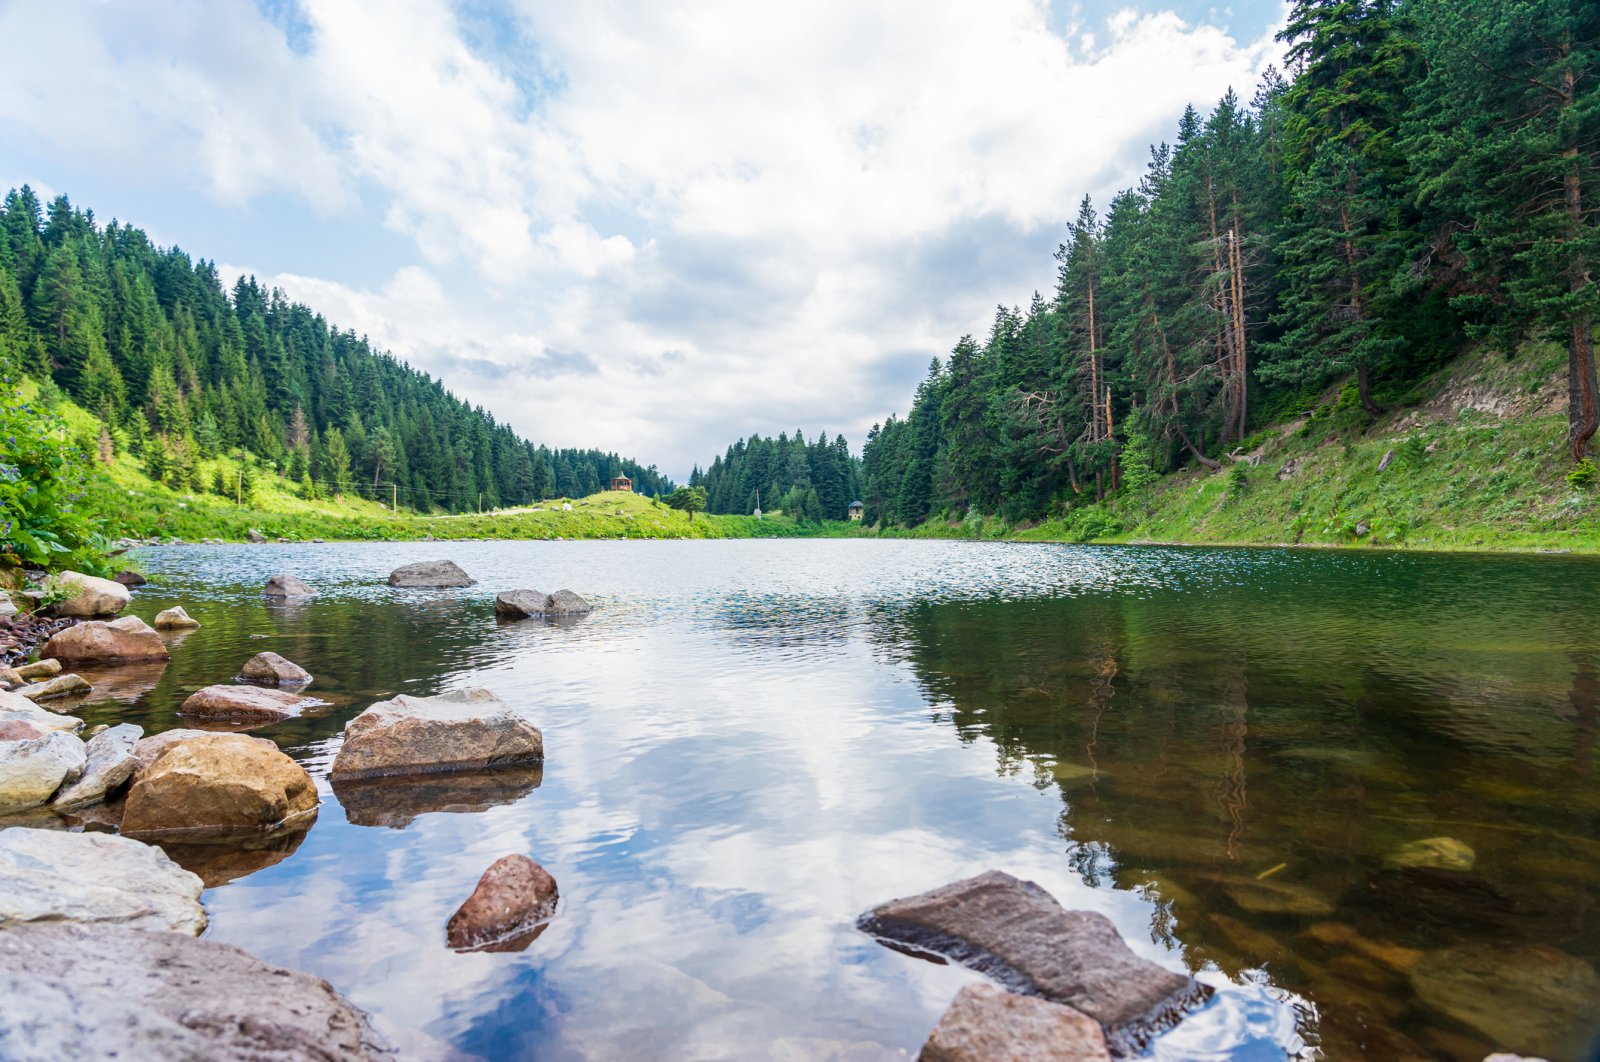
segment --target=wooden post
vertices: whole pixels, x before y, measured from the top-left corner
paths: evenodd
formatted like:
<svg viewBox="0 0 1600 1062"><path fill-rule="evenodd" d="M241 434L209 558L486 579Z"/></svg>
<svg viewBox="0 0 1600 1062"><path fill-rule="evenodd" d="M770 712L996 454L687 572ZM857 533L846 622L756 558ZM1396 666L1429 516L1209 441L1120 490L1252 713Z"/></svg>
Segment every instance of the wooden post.
<svg viewBox="0 0 1600 1062"><path fill-rule="evenodd" d="M391 512L397 512L397 484L391 483L392 497Z"/></svg>

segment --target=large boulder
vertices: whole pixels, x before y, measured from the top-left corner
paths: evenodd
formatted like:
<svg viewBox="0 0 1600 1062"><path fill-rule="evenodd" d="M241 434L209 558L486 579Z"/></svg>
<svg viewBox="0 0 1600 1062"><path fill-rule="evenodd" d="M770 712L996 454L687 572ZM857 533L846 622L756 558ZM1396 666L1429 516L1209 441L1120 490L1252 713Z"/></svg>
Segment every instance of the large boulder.
<svg viewBox="0 0 1600 1062"><path fill-rule="evenodd" d="M514 854L499 859L484 872L472 894L452 916L447 925L447 941L450 947L460 950L523 950L555 912L559 897L556 880L540 865L526 855Z"/></svg>
<svg viewBox="0 0 1600 1062"><path fill-rule="evenodd" d="M154 627L159 630L182 630L199 628L201 624L190 616L182 606L175 606L158 612L154 619Z"/></svg>
<svg viewBox="0 0 1600 1062"><path fill-rule="evenodd" d="M461 588L476 585L476 581L451 560L435 560L412 563L396 569L389 576L388 583L392 587L430 589Z"/></svg>
<svg viewBox="0 0 1600 1062"><path fill-rule="evenodd" d="M1039 885L995 870L918 895L882 904L858 919L858 927L888 944L917 953L942 956L989 975L1010 990L1070 1005L1101 1023L1113 1052L1135 1055L1153 1034L1178 1022L1189 1008L1208 999L1213 990L1186 975L1172 972L1133 954L1107 917L1091 911L1067 911Z"/></svg>
<svg viewBox="0 0 1600 1062"><path fill-rule="evenodd" d="M36 738L0 742L0 813L24 810L46 804L61 786L74 780L86 765L85 744L72 734L60 731L53 731Z"/></svg>
<svg viewBox="0 0 1600 1062"><path fill-rule="evenodd" d="M1482 942L1427 953L1410 972L1410 983L1422 1005L1484 1035L1489 1041L1520 1053L1555 1059L1592 1057L1597 1002L1600 998L1600 976L1590 964L1568 953L1542 945L1514 947Z"/></svg>
<svg viewBox="0 0 1600 1062"><path fill-rule="evenodd" d="M264 586L264 595L270 598L313 598L318 596L318 592L293 574L281 573L272 576Z"/></svg>
<svg viewBox="0 0 1600 1062"><path fill-rule="evenodd" d="M485 689L470 689L429 697L400 696L373 705L346 725L344 742L331 767L330 778L357 778L479 769L543 763L542 735L540 730Z"/></svg>
<svg viewBox="0 0 1600 1062"><path fill-rule="evenodd" d="M137 770L125 804L122 833L135 836L176 837L272 829L316 813L318 800L314 784L305 769L268 742L232 734L212 734L171 742L148 767Z"/></svg>
<svg viewBox="0 0 1600 1062"><path fill-rule="evenodd" d="M45 646L44 655L63 661L102 661L111 662L167 660L171 657L159 634L136 616L126 616L110 622L93 621L83 622L56 633Z"/></svg>
<svg viewBox="0 0 1600 1062"><path fill-rule="evenodd" d="M35 702L86 694L92 691L92 684L78 675L69 673L19 687L12 692Z"/></svg>
<svg viewBox="0 0 1600 1062"><path fill-rule="evenodd" d="M144 930L162 930L199 935L207 926L207 916L199 901L202 880L176 864L161 848L109 833L75 833L56 830L17 828L0 831L0 927L39 922L104 923Z"/></svg>
<svg viewBox="0 0 1600 1062"><path fill-rule="evenodd" d="M71 924L21 926L0 932L0 1057L22 1060L99 1059L258 1062L316 1059L320 1062L374 1062L393 1059L393 1048L372 1030L366 1017L320 978L268 964L231 945L179 934Z"/></svg>
<svg viewBox="0 0 1600 1062"><path fill-rule="evenodd" d="M179 707L178 714L183 717L219 722L250 724L268 723L299 716L307 709L321 705L325 702L284 691L251 685L230 685L222 684L205 687L191 694Z"/></svg>
<svg viewBox="0 0 1600 1062"><path fill-rule="evenodd" d="M495 610L497 615L511 619L518 619L539 616L573 616L587 614L592 608L583 598L568 590L560 590L553 594L548 594L535 590L520 589L501 593L496 597Z"/></svg>
<svg viewBox="0 0 1600 1062"><path fill-rule="evenodd" d="M0 691L0 724L17 722L30 725L41 732L56 731L75 731L82 726L82 720L78 717L60 714L41 708L33 701L13 691Z"/></svg>
<svg viewBox="0 0 1600 1062"><path fill-rule="evenodd" d="M172 745L188 740L214 736L215 731L185 728L175 728L157 734L145 737L136 742L133 748L133 754L135 761L135 777L147 769ZM265 749L277 749L276 744L269 739L261 738L247 738L258 743Z"/></svg>
<svg viewBox="0 0 1600 1062"><path fill-rule="evenodd" d="M1110 1062L1111 1056L1099 1023L1074 1008L1036 997L1019 995L985 984L970 984L962 988L929 1037L919 1056L920 1062Z"/></svg>
<svg viewBox="0 0 1600 1062"><path fill-rule="evenodd" d="M57 808L68 809L100 802L130 779L136 766L133 750L143 732L141 727L133 724L118 724L96 734L86 744L86 764L78 780L60 790L52 803Z"/></svg>
<svg viewBox="0 0 1600 1062"><path fill-rule="evenodd" d="M309 672L275 652L267 651L257 654L245 663L238 677L240 681L269 686L303 686L311 682L313 677Z"/></svg>
<svg viewBox="0 0 1600 1062"><path fill-rule="evenodd" d="M54 586L69 595L51 607L51 612L58 616L93 619L118 615L129 603L131 596L129 588L116 581L98 578L74 571L62 571L52 578Z"/></svg>

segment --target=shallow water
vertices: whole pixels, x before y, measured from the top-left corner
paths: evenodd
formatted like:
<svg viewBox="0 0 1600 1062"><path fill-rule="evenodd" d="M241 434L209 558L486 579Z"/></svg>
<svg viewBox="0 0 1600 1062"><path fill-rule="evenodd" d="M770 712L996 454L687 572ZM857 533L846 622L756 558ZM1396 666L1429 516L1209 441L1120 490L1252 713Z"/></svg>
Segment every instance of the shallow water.
<svg viewBox="0 0 1600 1062"><path fill-rule="evenodd" d="M418 1051L426 1038L484 1058L872 1058L914 1053L969 972L890 952L852 926L870 905L995 867L1037 881L1067 905L1104 911L1138 952L1217 986L1217 999L1151 1048L1157 1058L1481 1058L1493 1048L1582 1058L1600 1025L1591 966L1600 963L1600 790L1595 779L1600 563L1576 558L843 541L735 541L179 547L148 552L139 616L180 602L205 626L178 641L170 665L95 676L98 700L74 709L94 723L122 719L165 730L188 691L230 678L250 654L271 648L310 669L329 712L260 729L317 775L324 803L311 831L250 850L173 850L209 881L210 936L324 977ZM545 732L544 770L334 792L324 777L344 722L377 698L482 685L527 711ZM533 855L559 880L563 906L548 929L521 952L458 954L445 948L444 924L490 862L512 851ZM580 591L597 609L579 622L501 624L491 612L495 592L520 586ZM482 582L466 591L395 592L383 583L393 566L433 556L453 557ZM1472 871L1385 870L1384 858L1403 843L1443 835L1476 851ZM294 572L323 591L309 604L268 605L259 587L274 571Z"/></svg>

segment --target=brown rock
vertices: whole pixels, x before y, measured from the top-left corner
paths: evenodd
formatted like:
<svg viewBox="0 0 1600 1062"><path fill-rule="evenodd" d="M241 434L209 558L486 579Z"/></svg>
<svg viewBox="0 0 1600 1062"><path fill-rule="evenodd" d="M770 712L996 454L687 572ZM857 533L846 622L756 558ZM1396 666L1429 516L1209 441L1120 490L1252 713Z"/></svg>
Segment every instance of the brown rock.
<svg viewBox="0 0 1600 1062"><path fill-rule="evenodd" d="M965 985L941 1019L920 1052L920 1062L1110 1062L1111 1056L1099 1023L1071 1007L1034 997L1017 995L986 984Z"/></svg>
<svg viewBox="0 0 1600 1062"><path fill-rule="evenodd" d="M27 683L18 672L10 667L0 666L0 688L12 689Z"/></svg>
<svg viewBox="0 0 1600 1062"><path fill-rule="evenodd" d="M121 572L113 577L114 581L130 589L146 585L149 580L140 573L129 570Z"/></svg>
<svg viewBox="0 0 1600 1062"><path fill-rule="evenodd" d="M238 677L242 681L270 686L302 686L311 682L313 676L303 668L274 652L266 651L255 655L244 665Z"/></svg>
<svg viewBox="0 0 1600 1062"><path fill-rule="evenodd" d="M127 616L110 622L90 621L77 624L54 635L45 646L44 654L61 661L137 661L170 659L170 655L159 634L137 617Z"/></svg>
<svg viewBox="0 0 1600 1062"><path fill-rule="evenodd" d="M133 750L135 777L153 764L156 759L172 745L184 741L212 736L214 731L180 728L175 728L152 736L144 737L135 743ZM248 738L248 740L260 742L264 749L277 749L276 744L268 739L260 738Z"/></svg>
<svg viewBox="0 0 1600 1062"><path fill-rule="evenodd" d="M270 743L241 735L214 734L174 741L148 767L138 770L128 796L123 819L124 835L180 836L198 833L265 830L316 812L318 797L308 772Z"/></svg>
<svg viewBox="0 0 1600 1062"><path fill-rule="evenodd" d="M485 871L473 893L451 918L447 926L447 938L450 948L459 949L523 950L555 912L558 900L558 889L554 878L540 865L525 855L515 854L500 858Z"/></svg>
<svg viewBox="0 0 1600 1062"><path fill-rule="evenodd" d="M490 690L470 689L425 698L400 696L373 705L346 725L345 740L332 765L330 778L344 779L468 770L541 763L543 759L542 735L538 728L501 702Z"/></svg>
<svg viewBox="0 0 1600 1062"><path fill-rule="evenodd" d="M387 777L333 781L332 788L350 824L404 829L420 815L438 813L478 813L491 807L517 803L541 784L542 768L535 766L417 776Z"/></svg>
<svg viewBox="0 0 1600 1062"><path fill-rule="evenodd" d="M189 696L179 708L179 714L184 717L216 721L244 723L266 723L299 716L307 709L318 706L323 702L288 692L248 685L213 685L197 691Z"/></svg>
<svg viewBox="0 0 1600 1062"><path fill-rule="evenodd" d="M15 671L19 678L26 682L34 682L60 674L64 670L59 660L45 658L33 663L18 666Z"/></svg>
<svg viewBox="0 0 1600 1062"><path fill-rule="evenodd" d="M182 606L175 606L158 613L154 619L154 626L159 630L182 630L199 628L201 624L190 616Z"/></svg>
<svg viewBox="0 0 1600 1062"><path fill-rule="evenodd" d="M1188 976L1168 971L1132 953L1107 917L1091 911L1067 911L1039 885L992 870L973 878L879 906L858 919L858 927L892 946L917 954L942 956L989 975L1013 991L1071 1005L1101 1023L1112 1051L1135 1055L1153 1034L1176 1023L1189 1008L1208 999L1212 990Z"/></svg>
<svg viewBox="0 0 1600 1062"><path fill-rule="evenodd" d="M0 719L0 741L8 741L29 740L43 736L45 732L29 723L19 719Z"/></svg>

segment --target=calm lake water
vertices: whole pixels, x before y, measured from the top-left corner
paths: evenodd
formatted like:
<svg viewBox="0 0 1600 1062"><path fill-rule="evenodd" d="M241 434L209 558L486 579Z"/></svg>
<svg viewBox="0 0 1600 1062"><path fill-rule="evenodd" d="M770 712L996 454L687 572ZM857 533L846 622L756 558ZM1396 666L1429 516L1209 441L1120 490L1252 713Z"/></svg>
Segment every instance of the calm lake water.
<svg viewBox="0 0 1600 1062"><path fill-rule="evenodd" d="M1600 1028L1600 792L1594 766L1600 692L1600 563L1580 558L848 541L465 543L165 548L143 557L152 580L131 609L143 617L178 602L205 625L175 646L171 664L101 676L85 717L169 729L187 692L231 677L252 653L271 648L311 670L330 713L260 729L316 775L324 803L311 830L254 850L173 850L208 881L209 936L327 978L399 1040L415 1034L483 1058L875 1058L914 1054L969 972L891 952L853 928L871 905L996 867L1040 883L1068 906L1105 912L1137 952L1217 986L1216 1000L1151 1048L1160 1059L1481 1058L1494 1048L1582 1059ZM345 721L378 698L489 686L543 728L548 760L541 771L338 792L324 778ZM531 854L559 880L563 906L548 929L522 952L458 954L445 948L444 924L492 861L513 851ZM573 588L595 604L593 616L571 623L496 622L493 595L511 587ZM481 582L466 591L395 592L383 584L392 567L433 556L454 558ZM1471 871L1385 867L1401 844L1448 836L1476 852ZM305 605L268 605L259 588L277 570L298 574L323 592Z"/></svg>

